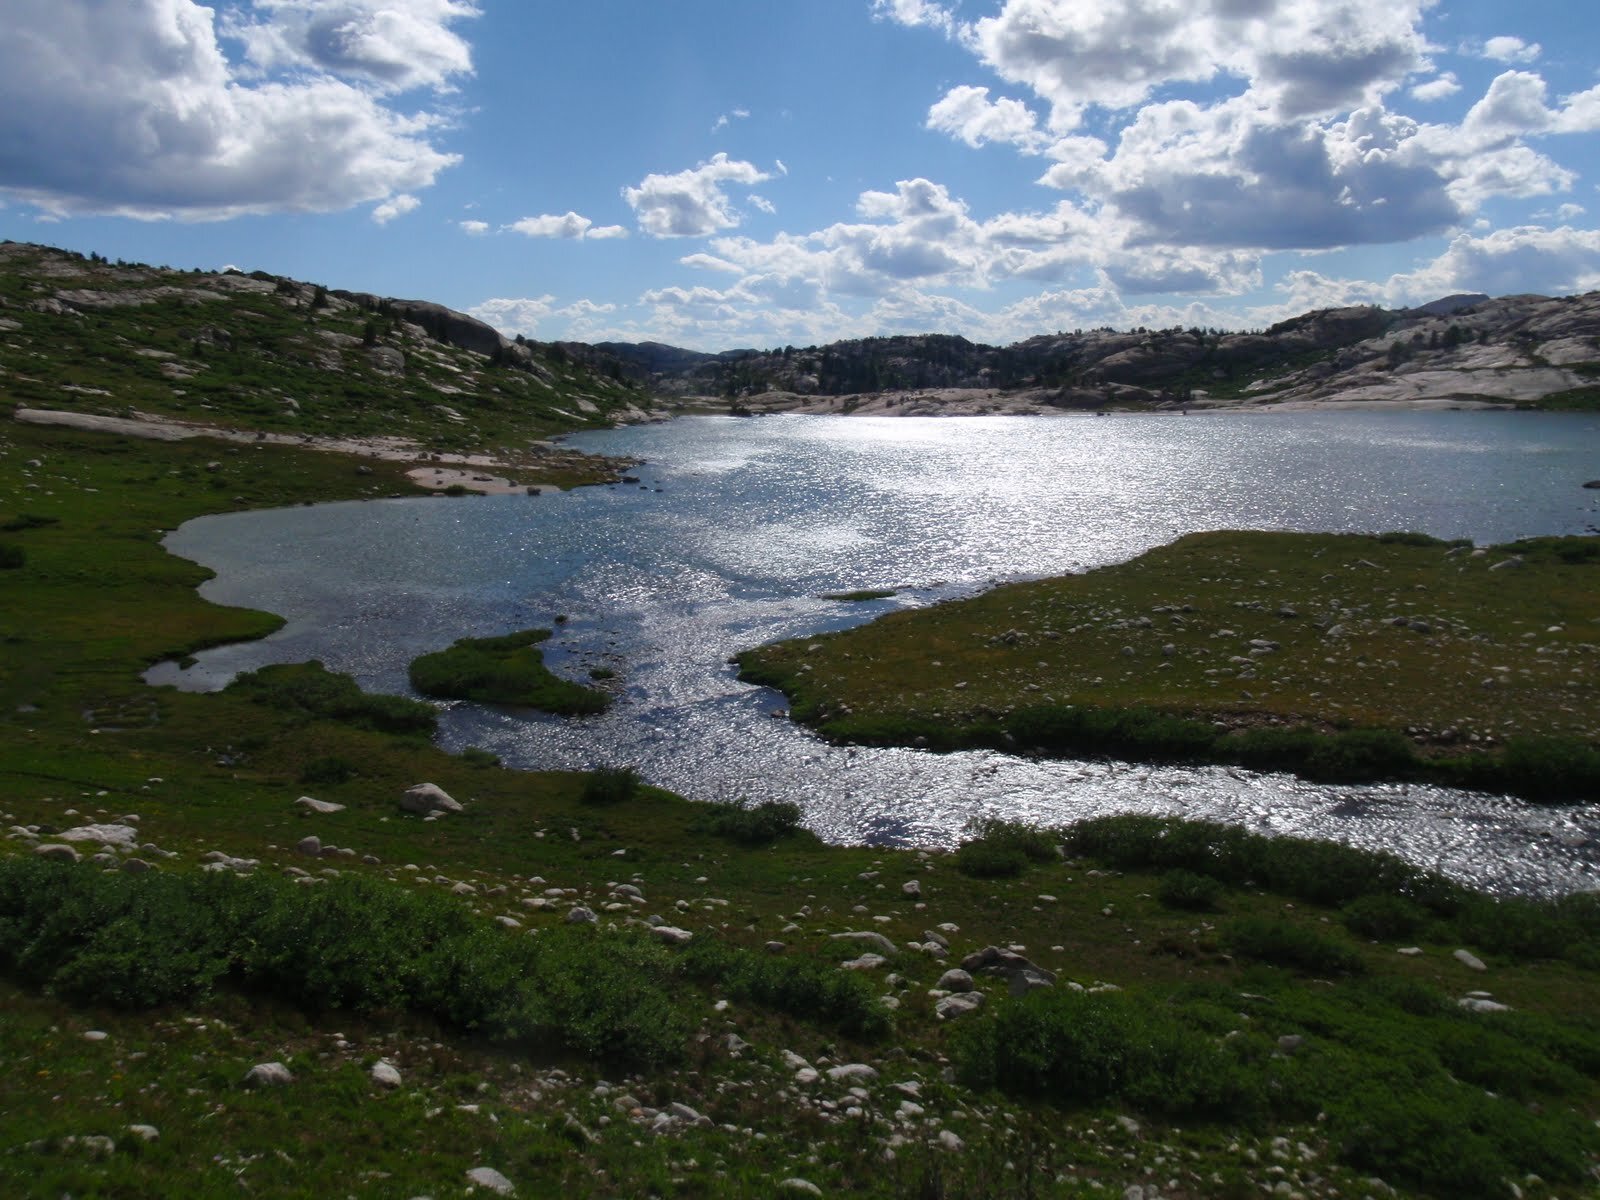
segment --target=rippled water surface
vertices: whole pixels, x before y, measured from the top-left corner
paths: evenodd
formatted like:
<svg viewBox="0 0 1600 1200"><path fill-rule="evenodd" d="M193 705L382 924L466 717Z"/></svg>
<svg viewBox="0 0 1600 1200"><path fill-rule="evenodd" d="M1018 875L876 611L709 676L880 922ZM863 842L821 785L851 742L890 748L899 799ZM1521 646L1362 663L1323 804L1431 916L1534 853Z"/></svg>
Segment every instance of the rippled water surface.
<svg viewBox="0 0 1600 1200"><path fill-rule="evenodd" d="M921 605L1001 579L1065 572L1120 561L1191 530L1233 528L1378 531L1403 528L1491 543L1534 534L1583 532L1600 522L1600 493L1579 486L1600 474L1600 418L1506 413L1326 414L1075 418L695 418L572 439L582 448L645 458L640 484L552 495L366 502L209 517L184 525L167 546L218 571L205 596L283 613L289 625L268 640L208 652L190 672L158 667L152 680L208 688L261 663L319 658L373 690L405 691L408 660L457 638L541 625L567 614L546 655L559 672L611 666L621 683L620 701L605 717L568 720L460 704L442 718L444 743L489 747L511 765L534 768L633 763L651 780L701 799L794 799L812 827L832 840L951 845L972 818L997 814L1050 823L1111 811L1176 812L1384 848L1500 890L1562 891L1600 886L1600 808L1541 810L1497 797L1420 786L1331 787L1223 768L1156 768L1116 762L1039 762L991 752L950 754L829 747L777 716L782 696L738 683L725 659L739 647L849 624L895 607ZM826 591L907 588L895 599L848 606L819 598Z"/></svg>

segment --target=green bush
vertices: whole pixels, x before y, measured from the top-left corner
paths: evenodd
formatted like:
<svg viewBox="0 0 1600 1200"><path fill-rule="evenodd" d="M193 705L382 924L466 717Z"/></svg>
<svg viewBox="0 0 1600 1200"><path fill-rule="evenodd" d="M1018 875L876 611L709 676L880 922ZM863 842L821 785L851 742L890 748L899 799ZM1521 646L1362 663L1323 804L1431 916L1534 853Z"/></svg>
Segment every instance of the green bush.
<svg viewBox="0 0 1600 1200"><path fill-rule="evenodd" d="M0 569L17 569L23 567L26 562L26 552L22 546L11 543L0 542Z"/></svg>
<svg viewBox="0 0 1600 1200"><path fill-rule="evenodd" d="M328 786L342 784L357 776L359 771L355 764L340 756L322 756L305 763L299 774L299 783L309 786Z"/></svg>
<svg viewBox="0 0 1600 1200"><path fill-rule="evenodd" d="M225 689L255 703L304 718L332 719L363 728L399 734L432 734L437 724L437 711L428 704L397 696L371 695L362 692L351 676L327 671L318 660L306 663L275 665L240 674Z"/></svg>
<svg viewBox="0 0 1600 1200"><path fill-rule="evenodd" d="M1412 937L1421 932L1429 922L1429 915L1416 905L1398 896L1375 895L1360 898L1347 904L1341 912L1341 919L1347 928L1356 934L1376 940L1390 940Z"/></svg>
<svg viewBox="0 0 1600 1200"><path fill-rule="evenodd" d="M1364 962L1354 949L1294 921L1273 917L1245 917L1231 922L1223 931L1223 942L1235 955L1276 965L1319 974L1355 974L1364 970Z"/></svg>
<svg viewBox="0 0 1600 1200"><path fill-rule="evenodd" d="M1215 878L1179 868L1166 872L1157 883L1156 898L1167 907L1192 911L1215 911L1223 888Z"/></svg>
<svg viewBox="0 0 1600 1200"><path fill-rule="evenodd" d="M751 805L720 805L704 819L706 831L747 846L765 845L792 836L801 831L801 812L798 805L787 802L770 801Z"/></svg>
<svg viewBox="0 0 1600 1200"><path fill-rule="evenodd" d="M683 952L677 970L690 979L714 984L730 998L832 1027L854 1038L877 1039L889 1034L893 1024L888 1010L880 1003L876 989L861 973L842 971L833 965L813 958L767 955L741 949L704 936L696 938Z"/></svg>
<svg viewBox="0 0 1600 1200"><path fill-rule="evenodd" d="M637 771L631 767L602 767L589 772L585 778L580 794L580 801L590 805L609 805L627 802L637 794L641 781Z"/></svg>
<svg viewBox="0 0 1600 1200"><path fill-rule="evenodd" d="M447 649L420 656L409 665L410 683L421 693L435 697L530 707L565 715L589 715L604 711L610 703L605 693L562 678L548 670L536 645L552 636L549 629L534 629L492 638L460 639Z"/></svg>
<svg viewBox="0 0 1600 1200"><path fill-rule="evenodd" d="M1095 994L1045 988L999 1006L991 1018L957 1028L955 1054L959 1078L967 1084L1068 1105L1092 1105L1121 1100L1165 1115L1222 1117L1253 1112L1262 1102L1261 1084L1239 1059L1208 1034L1187 1026L1172 1013L1120 994Z"/></svg>
<svg viewBox="0 0 1600 1200"><path fill-rule="evenodd" d="M1049 831L1013 822L989 820L977 826L977 837L964 841L957 850L956 865L961 872L975 878L1005 878L1020 875L1031 862L1042 863L1055 861L1058 857L1056 836Z"/></svg>

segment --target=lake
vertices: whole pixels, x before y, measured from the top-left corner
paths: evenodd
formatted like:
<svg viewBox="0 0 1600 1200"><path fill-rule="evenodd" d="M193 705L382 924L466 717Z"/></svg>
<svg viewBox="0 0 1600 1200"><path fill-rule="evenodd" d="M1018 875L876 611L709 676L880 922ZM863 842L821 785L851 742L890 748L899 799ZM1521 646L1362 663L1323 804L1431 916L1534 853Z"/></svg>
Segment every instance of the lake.
<svg viewBox="0 0 1600 1200"><path fill-rule="evenodd" d="M1496 891L1546 893L1600 887L1600 807L1543 810L1501 797L1418 786L1332 787L1228 768L1153 767L1113 761L1037 761L987 751L950 754L828 746L780 716L782 696L737 682L727 657L742 647L856 623L897 607L924 605L1002 580L1074 571L1123 560L1189 531L1224 528L1424 532L1491 543L1534 534L1581 533L1600 525L1600 493L1580 486L1600 474L1600 416L1495 412L1325 413L1030 418L699 417L571 438L573 446L643 459L639 483L550 495L414 499L325 505L201 518L170 535L168 548L219 573L201 592L215 601L273 610L289 623L270 639L206 652L189 672L157 667L151 681L207 689L260 664L317 658L375 691L405 692L408 660L459 638L554 625L546 660L574 678L597 666L616 671L619 701L606 716L573 720L458 703L441 715L442 744L481 746L526 769L632 764L650 781L703 800L794 800L817 833L832 841L950 846L974 819L996 815L1048 824L1111 811L1170 812L1385 849ZM896 598L857 605L823 600L823 592L902 588Z"/></svg>

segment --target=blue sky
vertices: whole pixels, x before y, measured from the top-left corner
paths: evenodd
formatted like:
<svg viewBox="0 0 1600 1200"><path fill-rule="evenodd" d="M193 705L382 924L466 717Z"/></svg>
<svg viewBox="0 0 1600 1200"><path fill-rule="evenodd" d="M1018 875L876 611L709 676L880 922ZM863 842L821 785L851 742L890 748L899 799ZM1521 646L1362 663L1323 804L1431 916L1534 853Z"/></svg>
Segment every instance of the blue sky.
<svg viewBox="0 0 1600 1200"><path fill-rule="evenodd" d="M1062 328L1176 324L1252 328L1310 308L1355 302L1403 306L1457 291L1566 293L1600 288L1600 6L1569 0L805 0L268 0L204 7L187 0L8 0L0 45L0 236L180 267L264 269L335 286L443 302L535 339L660 340L709 351L903 332L952 332L999 344Z"/></svg>

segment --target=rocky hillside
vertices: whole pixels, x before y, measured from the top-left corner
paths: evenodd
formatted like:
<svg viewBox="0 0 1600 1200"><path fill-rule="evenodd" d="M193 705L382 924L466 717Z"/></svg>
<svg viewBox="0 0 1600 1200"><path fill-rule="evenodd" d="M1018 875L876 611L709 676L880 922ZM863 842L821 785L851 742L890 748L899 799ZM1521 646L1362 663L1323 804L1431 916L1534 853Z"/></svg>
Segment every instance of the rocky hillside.
<svg viewBox="0 0 1600 1200"><path fill-rule="evenodd" d="M871 338L816 347L700 354L654 345L596 347L659 393L710 396L759 408L835 408L818 398L850 398L842 407L909 412L951 410L975 392L1028 409L1167 408L1389 401L1444 405L1482 403L1550 408L1590 408L1600 404L1600 292L1571 297L1457 295L1403 312L1362 306L1311 312L1257 332L1228 333L1197 328L1074 331L1038 336L1002 349L947 335Z"/></svg>
<svg viewBox="0 0 1600 1200"><path fill-rule="evenodd" d="M141 416L318 438L383 435L446 450L481 450L569 429L604 426L645 416L649 397L636 385L589 367L558 346L508 339L478 320L440 305L338 290L262 272L183 272L10 242L0 244L0 401L17 408L59 410L109 417Z"/></svg>

